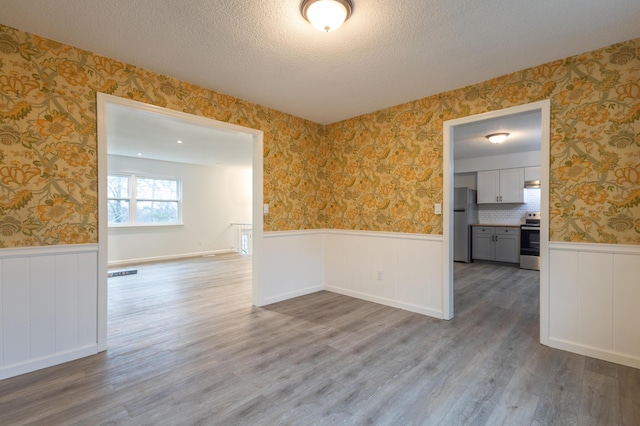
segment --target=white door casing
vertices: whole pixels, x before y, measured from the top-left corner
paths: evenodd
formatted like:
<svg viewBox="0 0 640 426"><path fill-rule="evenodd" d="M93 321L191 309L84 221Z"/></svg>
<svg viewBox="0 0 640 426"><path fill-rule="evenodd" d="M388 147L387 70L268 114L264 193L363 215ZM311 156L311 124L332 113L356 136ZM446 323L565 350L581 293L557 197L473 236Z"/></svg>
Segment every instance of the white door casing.
<svg viewBox="0 0 640 426"><path fill-rule="evenodd" d="M246 133L252 136L252 163L253 187L252 216L253 221L252 286L252 303L258 307L264 304L263 288L261 280L261 251L263 232L263 135L262 131L156 106L102 93L97 93L97 130L98 180L98 319L98 351L104 351L107 347L107 273L108 251L107 202L106 196L107 182L107 104L114 104L188 121L197 124L216 128L222 130L228 130Z"/></svg>
<svg viewBox="0 0 640 426"><path fill-rule="evenodd" d="M443 257L442 285L443 305L443 318L452 319L454 315L453 282L453 225L452 221L453 199L453 146L455 127L464 124L520 113L539 110L541 114L541 208L542 214L540 244L541 267L540 274L540 343L548 345L549 339L549 309L550 305L549 292L549 175L550 150L550 99L518 106L451 120L444 122L443 135Z"/></svg>

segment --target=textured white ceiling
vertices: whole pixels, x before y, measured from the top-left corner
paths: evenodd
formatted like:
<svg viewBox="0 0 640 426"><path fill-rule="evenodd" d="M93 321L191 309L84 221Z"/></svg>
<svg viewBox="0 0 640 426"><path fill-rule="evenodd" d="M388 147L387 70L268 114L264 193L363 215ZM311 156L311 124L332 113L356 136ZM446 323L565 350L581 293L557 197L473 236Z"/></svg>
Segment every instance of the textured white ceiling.
<svg viewBox="0 0 640 426"><path fill-rule="evenodd" d="M541 130L542 122L541 111L537 110L509 115L492 119L488 119L455 126L453 144L455 160L533 151L540 151L542 135ZM490 143L486 137L487 135L502 132L510 133L506 141L501 144Z"/></svg>
<svg viewBox="0 0 640 426"><path fill-rule="evenodd" d="M355 0L354 14L339 30L329 33L316 31L299 13L300 0L243 1L239 0L1 0L0 23L66 43L320 123L326 124L459 87L640 36L640 0Z"/></svg>

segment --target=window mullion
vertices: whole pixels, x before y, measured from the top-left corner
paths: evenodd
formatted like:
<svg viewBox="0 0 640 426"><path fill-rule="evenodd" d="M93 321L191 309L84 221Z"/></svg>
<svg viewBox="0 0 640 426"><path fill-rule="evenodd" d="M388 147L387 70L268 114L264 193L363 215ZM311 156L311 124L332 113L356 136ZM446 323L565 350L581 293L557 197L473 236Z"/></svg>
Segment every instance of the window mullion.
<svg viewBox="0 0 640 426"><path fill-rule="evenodd" d="M137 224L137 189L136 191L137 185L137 180L136 175L131 174L130 177L131 181L130 190L130 222L133 224Z"/></svg>

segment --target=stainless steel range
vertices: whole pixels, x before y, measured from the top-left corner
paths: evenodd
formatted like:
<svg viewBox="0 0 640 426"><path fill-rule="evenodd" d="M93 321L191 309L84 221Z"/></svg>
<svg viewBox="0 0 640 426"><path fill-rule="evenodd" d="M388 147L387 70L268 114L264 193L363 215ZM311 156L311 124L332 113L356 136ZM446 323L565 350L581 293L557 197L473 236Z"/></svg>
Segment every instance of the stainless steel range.
<svg viewBox="0 0 640 426"><path fill-rule="evenodd" d="M521 225L520 240L521 244L520 251L520 268L525 269L540 270L540 212L527 212L525 215L525 224Z"/></svg>

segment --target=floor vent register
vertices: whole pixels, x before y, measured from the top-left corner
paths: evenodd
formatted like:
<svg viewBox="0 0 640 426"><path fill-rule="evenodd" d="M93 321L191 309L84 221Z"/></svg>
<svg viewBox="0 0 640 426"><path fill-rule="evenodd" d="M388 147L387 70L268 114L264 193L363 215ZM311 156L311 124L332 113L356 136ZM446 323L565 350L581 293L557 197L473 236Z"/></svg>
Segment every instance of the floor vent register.
<svg viewBox="0 0 640 426"><path fill-rule="evenodd" d="M126 270L109 272L108 275L108 277L114 277L130 275L137 274L137 269L132 269L130 270Z"/></svg>

